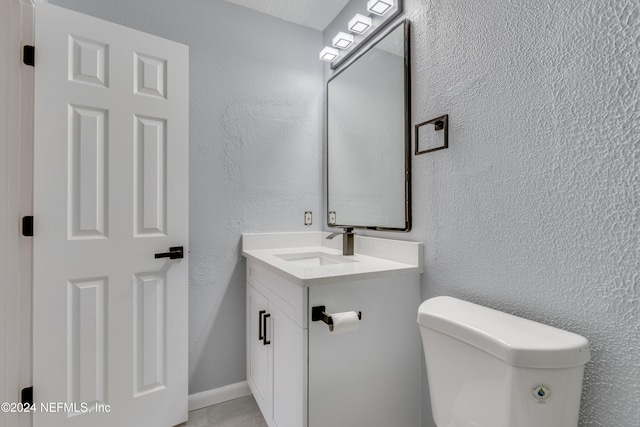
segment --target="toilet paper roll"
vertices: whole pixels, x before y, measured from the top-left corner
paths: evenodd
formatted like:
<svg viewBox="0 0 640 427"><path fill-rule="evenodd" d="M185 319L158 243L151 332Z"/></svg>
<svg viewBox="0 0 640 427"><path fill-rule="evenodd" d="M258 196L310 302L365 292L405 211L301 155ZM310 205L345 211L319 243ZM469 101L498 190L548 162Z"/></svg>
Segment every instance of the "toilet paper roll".
<svg viewBox="0 0 640 427"><path fill-rule="evenodd" d="M358 317L358 313L354 311L350 311L348 312L344 312L331 314L333 325L330 329L330 333L336 334L358 330L360 321Z"/></svg>

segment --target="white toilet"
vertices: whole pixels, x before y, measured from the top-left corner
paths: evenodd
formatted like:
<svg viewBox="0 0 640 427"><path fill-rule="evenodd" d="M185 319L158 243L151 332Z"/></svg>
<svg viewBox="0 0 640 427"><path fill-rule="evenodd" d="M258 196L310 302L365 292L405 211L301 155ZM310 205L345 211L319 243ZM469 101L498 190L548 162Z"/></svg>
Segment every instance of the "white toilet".
<svg viewBox="0 0 640 427"><path fill-rule="evenodd" d="M575 334L451 297L436 297L423 302L419 308L418 316L425 355L433 416L437 427L577 427L584 365L591 359L587 339Z"/></svg>

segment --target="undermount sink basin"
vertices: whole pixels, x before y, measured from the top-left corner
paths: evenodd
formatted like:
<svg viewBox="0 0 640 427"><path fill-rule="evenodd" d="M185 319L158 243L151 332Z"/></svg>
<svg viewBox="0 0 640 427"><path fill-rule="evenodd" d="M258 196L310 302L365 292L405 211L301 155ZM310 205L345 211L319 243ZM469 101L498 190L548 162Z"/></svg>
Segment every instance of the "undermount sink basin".
<svg viewBox="0 0 640 427"><path fill-rule="evenodd" d="M277 257L289 262L299 265L308 266L317 266L337 264L343 264L356 262L358 261L345 257L346 256L333 255L322 252L307 252L303 253L296 253L276 255Z"/></svg>

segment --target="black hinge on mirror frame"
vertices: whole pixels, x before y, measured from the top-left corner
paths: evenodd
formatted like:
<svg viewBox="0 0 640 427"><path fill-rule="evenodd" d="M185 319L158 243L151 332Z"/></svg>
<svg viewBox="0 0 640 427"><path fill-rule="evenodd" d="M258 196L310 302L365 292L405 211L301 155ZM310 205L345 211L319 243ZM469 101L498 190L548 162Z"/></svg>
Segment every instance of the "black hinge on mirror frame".
<svg viewBox="0 0 640 427"><path fill-rule="evenodd" d="M34 233L33 218L34 220L33 216L24 216L22 219L22 235L26 237L33 237Z"/></svg>
<svg viewBox="0 0 640 427"><path fill-rule="evenodd" d="M23 63L26 65L30 66L34 66L35 64L35 47L31 45L24 45L23 48Z"/></svg>
<svg viewBox="0 0 640 427"><path fill-rule="evenodd" d="M25 406L33 406L33 386L31 386L26 388L22 389L21 394L21 403Z"/></svg>

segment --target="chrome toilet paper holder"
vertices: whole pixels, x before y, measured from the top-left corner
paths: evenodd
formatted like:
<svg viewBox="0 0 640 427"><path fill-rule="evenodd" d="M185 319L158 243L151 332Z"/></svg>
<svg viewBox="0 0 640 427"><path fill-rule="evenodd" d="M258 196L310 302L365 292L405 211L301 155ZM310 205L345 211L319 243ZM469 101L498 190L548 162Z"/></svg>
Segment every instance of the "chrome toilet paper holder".
<svg viewBox="0 0 640 427"><path fill-rule="evenodd" d="M331 317L331 315L326 313L326 306L322 305L323 306L318 306L312 307L311 319L313 322L318 321L322 321L328 325L331 331L333 330L333 320ZM362 315L361 311L358 311L358 319L360 320L362 319Z"/></svg>

